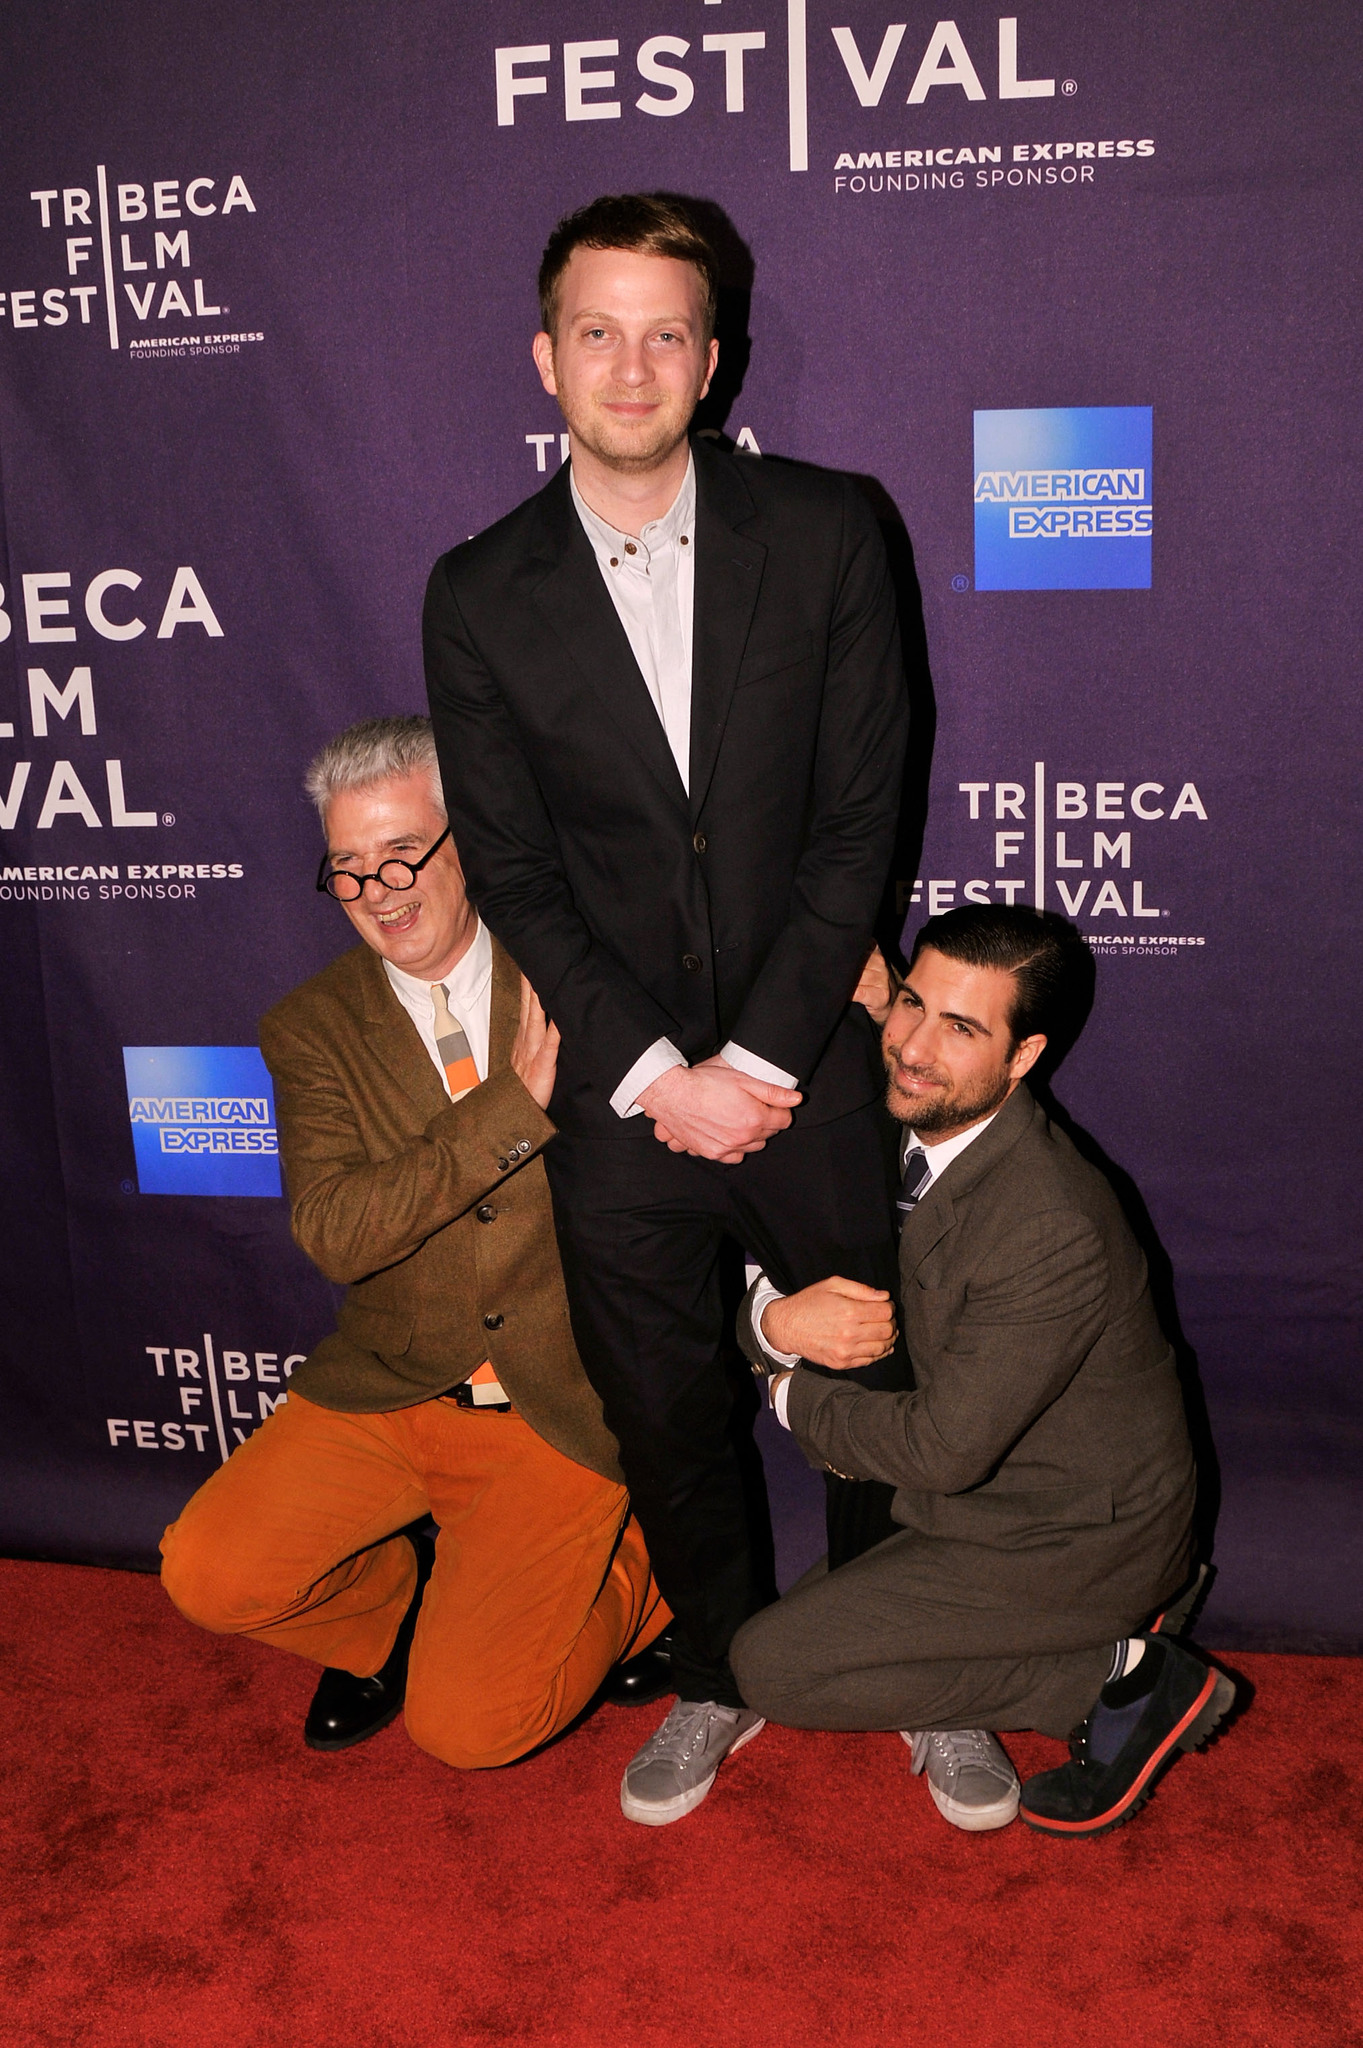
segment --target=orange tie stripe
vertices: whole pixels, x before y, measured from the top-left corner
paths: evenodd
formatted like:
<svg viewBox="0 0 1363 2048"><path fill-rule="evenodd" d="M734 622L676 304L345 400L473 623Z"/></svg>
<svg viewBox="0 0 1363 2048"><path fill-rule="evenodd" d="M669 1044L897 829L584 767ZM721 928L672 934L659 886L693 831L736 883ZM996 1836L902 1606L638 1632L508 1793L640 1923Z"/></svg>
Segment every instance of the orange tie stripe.
<svg viewBox="0 0 1363 2048"><path fill-rule="evenodd" d="M430 984L433 1005L436 1045L452 1099L459 1100L479 1084L479 1077L466 1034L449 1010L446 988L442 983Z"/></svg>
<svg viewBox="0 0 1363 2048"><path fill-rule="evenodd" d="M436 1044L452 1099L458 1101L480 1083L466 1033L449 1011L447 990L442 983L429 985L433 1003ZM465 1382L473 1406L508 1406L508 1398L490 1362L485 1360Z"/></svg>
<svg viewBox="0 0 1363 2048"><path fill-rule="evenodd" d="M471 1392L473 1406L502 1405L509 1399L490 1362L485 1360L474 1372L466 1383Z"/></svg>

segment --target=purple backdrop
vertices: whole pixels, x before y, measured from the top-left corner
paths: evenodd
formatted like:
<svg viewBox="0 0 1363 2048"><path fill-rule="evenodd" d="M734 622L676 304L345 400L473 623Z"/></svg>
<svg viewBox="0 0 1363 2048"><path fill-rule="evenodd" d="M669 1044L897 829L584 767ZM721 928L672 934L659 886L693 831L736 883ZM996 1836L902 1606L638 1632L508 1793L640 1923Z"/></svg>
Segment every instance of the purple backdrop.
<svg viewBox="0 0 1363 2048"><path fill-rule="evenodd" d="M355 716L420 707L419 594L434 554L503 513L559 464L559 421L528 360L537 254L556 215L603 189L670 188L710 200L731 222L734 290L725 430L745 447L865 472L913 535L938 717L926 848L900 886L906 916L974 894L1072 905L1100 951L1094 1018L1055 1083L1060 1102L1145 1198L1220 1452L1219 1580L1207 1629L1230 1646L1361 1648L1356 1106L1357 707L1351 667L1359 402L1345 369L1358 224L1352 122L1361 22L1350 6L1158 0L1119 11L1037 0L1015 18L964 0L948 26L865 0L526 0L172 8L162 0L15 0L0 31L6 76L22 84L0 138L0 493L5 558L0 763L0 927L5 935L3 1546L14 1553L144 1563L177 1506L272 1403L332 1312L331 1292L290 1244L283 1202L271 1194L147 1193L150 1151L180 1145L202 1187L240 1161L225 1065L202 1061L134 1147L123 1048L250 1048L260 1011L340 949L349 929L311 886L318 843L298 782L309 750ZM1052 503L1095 457L1043 437L1015 459L974 455L974 413L1067 411L1080 438L1095 408L1150 408L1154 457L1141 460L1141 503L1157 503L1150 588L987 588L1002 560L1115 561L1104 539L1016 538L976 560L976 474L998 464Z"/></svg>

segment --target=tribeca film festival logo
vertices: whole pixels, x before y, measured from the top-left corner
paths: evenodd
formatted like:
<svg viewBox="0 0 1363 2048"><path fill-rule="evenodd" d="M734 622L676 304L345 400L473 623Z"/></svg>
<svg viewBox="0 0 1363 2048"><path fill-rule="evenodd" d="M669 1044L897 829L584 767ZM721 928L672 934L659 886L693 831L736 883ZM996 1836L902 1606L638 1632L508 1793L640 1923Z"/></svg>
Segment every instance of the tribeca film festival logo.
<svg viewBox="0 0 1363 2048"><path fill-rule="evenodd" d="M272 1084L261 1054L256 1046L174 1047L125 1047L123 1051L129 1114L140 1194L279 1197L281 1186Z"/></svg>
<svg viewBox="0 0 1363 2048"><path fill-rule="evenodd" d="M41 649L41 663L26 666L27 735L20 739L13 719L0 722L0 747L15 741L28 757L0 767L0 833L65 831L77 820L84 833L174 827L175 812L152 805L138 764L106 754L100 742L93 664L76 660L64 676L49 646L75 643L86 634L109 643L131 643L154 629L155 642L173 642L181 630L199 629L208 641L224 639L224 630L195 567L183 564L146 588L141 574L129 568L105 568L86 580L80 600L70 570L43 570L21 574L15 603L0 586L0 644L19 631L30 649ZM105 860L90 844L78 860L39 856L10 862L0 843L0 902L195 899L199 883L242 880L244 865L234 861ZM62 748L58 758L41 759L40 742Z"/></svg>
<svg viewBox="0 0 1363 2048"><path fill-rule="evenodd" d="M17 282L0 291L0 319L15 333L84 327L107 336L109 350L126 350L129 360L239 355L243 345L264 341L263 332L241 330L241 322L209 332L203 323L224 320L232 308L211 298L202 263L202 244L212 248L229 216L250 217L256 213L255 201L240 174L111 182L106 165L97 165L92 184L34 188L27 196L37 234L34 267L50 277L55 266L61 283Z"/></svg>
<svg viewBox="0 0 1363 2048"><path fill-rule="evenodd" d="M697 38L665 33L546 43L518 43L494 47L492 87L497 127L525 127L536 120L574 123L685 117L696 106L740 116L784 91L790 172L809 171L809 28L805 0L787 0L784 24L704 32ZM887 116L901 105L936 115L990 99L989 80L1000 103L1071 98L1080 90L1075 78L1023 74L1017 17L997 17L997 44L987 50L977 33L973 53L955 20L938 20L924 41L907 41L908 24L889 21L880 32L841 25L829 29L846 80L838 115L848 119L854 106ZM1156 143L1149 137L1055 135L1049 132L1025 139L973 141L945 133L931 148L916 134L890 136L892 147L864 148L849 134L833 156L834 192L849 195L1086 186L1118 163L1153 156ZM529 108L523 103L542 99L546 108Z"/></svg>
<svg viewBox="0 0 1363 2048"><path fill-rule="evenodd" d="M307 1354L225 1348L205 1331L196 1345L148 1344L144 1349L162 1386L155 1390L163 1399L173 1392L177 1398L173 1418L105 1418L110 1448L140 1451L191 1451L206 1455L214 1449L223 1463L235 1448L288 1397L284 1385Z"/></svg>
<svg viewBox="0 0 1363 2048"><path fill-rule="evenodd" d="M939 877L898 884L898 910L920 910L933 917L964 902L1021 901L1062 912L1081 926L1090 945L1099 953L1169 957L1206 944L1205 934L1175 933L1162 922L1175 916L1173 906L1155 901L1153 887L1137 865L1153 834L1184 833L1208 822L1208 813L1195 782L1166 775L1164 779L1082 781L1048 778L1045 763L1036 762L1030 780L964 780L957 785L968 823L983 827L981 851L986 872L964 880Z"/></svg>
<svg viewBox="0 0 1363 2048"><path fill-rule="evenodd" d="M980 590L1144 589L1151 588L1152 480L1152 408L1134 406L975 411L974 421L975 589Z"/></svg>

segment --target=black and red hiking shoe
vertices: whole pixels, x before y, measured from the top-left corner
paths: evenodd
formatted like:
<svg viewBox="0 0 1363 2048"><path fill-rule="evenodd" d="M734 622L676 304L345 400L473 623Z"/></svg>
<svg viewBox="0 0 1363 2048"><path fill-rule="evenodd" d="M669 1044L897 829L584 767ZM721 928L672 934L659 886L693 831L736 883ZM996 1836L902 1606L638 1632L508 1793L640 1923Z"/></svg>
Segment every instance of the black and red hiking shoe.
<svg viewBox="0 0 1363 2048"><path fill-rule="evenodd" d="M1201 1748L1235 1701L1235 1684L1175 1641L1146 1632L1142 1659L1130 1675L1105 1686L1088 1718L1070 1736L1071 1760L1058 1768L1033 1776L1023 1787L1018 1816L1033 1829L1060 1835L1096 1835L1121 1825L1137 1811L1179 1752Z"/></svg>

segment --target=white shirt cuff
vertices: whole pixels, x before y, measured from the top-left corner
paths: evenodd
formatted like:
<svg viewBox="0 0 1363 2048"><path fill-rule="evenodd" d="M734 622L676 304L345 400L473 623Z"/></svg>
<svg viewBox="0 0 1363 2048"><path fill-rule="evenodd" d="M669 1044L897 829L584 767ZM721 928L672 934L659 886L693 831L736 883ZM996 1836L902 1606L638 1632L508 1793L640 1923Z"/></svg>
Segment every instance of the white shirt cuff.
<svg viewBox="0 0 1363 2048"><path fill-rule="evenodd" d="M783 1070L730 1041L722 1047L720 1056L727 1061L729 1065L753 1078L794 1090L798 1085L797 1077Z"/></svg>
<svg viewBox="0 0 1363 2048"><path fill-rule="evenodd" d="M800 1354L784 1354L774 1349L762 1332L761 1319L766 1307L773 1301L786 1298L773 1285L766 1274L761 1273L756 1283L751 1308L752 1325L759 1345L768 1358L783 1366L792 1366L800 1362Z"/></svg>
<svg viewBox="0 0 1363 2048"><path fill-rule="evenodd" d="M663 1037L653 1043L632 1066L610 1098L610 1107L622 1118L642 1113L637 1099L654 1081L671 1068L688 1064L685 1058L669 1040Z"/></svg>
<svg viewBox="0 0 1363 2048"><path fill-rule="evenodd" d="M791 1426L788 1419L787 1410L791 1379L788 1374L779 1380L772 1395L771 1406L779 1424L789 1432Z"/></svg>

